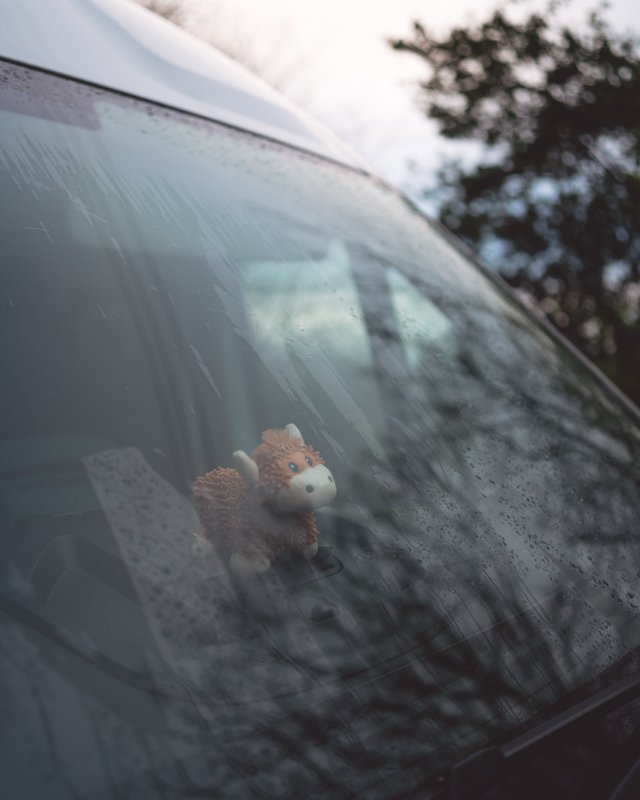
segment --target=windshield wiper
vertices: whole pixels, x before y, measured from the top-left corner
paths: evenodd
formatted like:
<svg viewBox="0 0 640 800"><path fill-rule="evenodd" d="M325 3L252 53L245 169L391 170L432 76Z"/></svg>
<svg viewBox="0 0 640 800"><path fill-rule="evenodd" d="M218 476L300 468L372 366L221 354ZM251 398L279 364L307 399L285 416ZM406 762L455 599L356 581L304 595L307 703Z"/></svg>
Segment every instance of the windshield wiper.
<svg viewBox="0 0 640 800"><path fill-rule="evenodd" d="M606 713L622 706L640 695L640 673L623 679L600 691L523 734L500 746L481 749L453 765L448 772L444 797L448 800L472 800L478 796L481 791L497 783L510 766L510 760L537 744L563 731L600 713Z"/></svg>

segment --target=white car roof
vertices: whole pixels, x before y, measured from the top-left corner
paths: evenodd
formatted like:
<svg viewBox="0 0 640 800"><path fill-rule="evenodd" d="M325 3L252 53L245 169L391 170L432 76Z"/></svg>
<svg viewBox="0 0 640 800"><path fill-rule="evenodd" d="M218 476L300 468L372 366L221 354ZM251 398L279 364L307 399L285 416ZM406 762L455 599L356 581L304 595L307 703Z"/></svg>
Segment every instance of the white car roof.
<svg viewBox="0 0 640 800"><path fill-rule="evenodd" d="M23 63L193 113L262 135L359 169L366 169L366 165L334 135L241 66L193 36L129 0L0 0L0 57Z"/></svg>

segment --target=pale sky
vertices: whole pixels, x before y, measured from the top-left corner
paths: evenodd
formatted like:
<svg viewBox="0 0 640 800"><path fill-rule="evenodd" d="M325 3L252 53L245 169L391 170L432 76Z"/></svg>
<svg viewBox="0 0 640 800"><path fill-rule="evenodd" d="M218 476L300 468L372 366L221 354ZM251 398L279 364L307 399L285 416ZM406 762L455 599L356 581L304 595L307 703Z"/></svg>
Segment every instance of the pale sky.
<svg viewBox="0 0 640 800"><path fill-rule="evenodd" d="M438 33L445 33L450 27L485 18L496 6L496 0L448 0L436 3L431 0L182 0L190 12L189 29L215 43L228 42L229 49L242 49L263 76L346 140L387 179L412 194L432 178L435 170L452 146L437 137L435 126L420 114L415 105L415 84L424 74L421 61L414 56L393 51L386 43L386 37L409 37L414 19ZM611 0L606 16L618 30L640 30L640 2L636 0ZM578 25L596 4L596 0L572 0L563 16ZM522 4L525 9L541 9L546 4L540 0ZM412 173L410 163L419 165Z"/></svg>

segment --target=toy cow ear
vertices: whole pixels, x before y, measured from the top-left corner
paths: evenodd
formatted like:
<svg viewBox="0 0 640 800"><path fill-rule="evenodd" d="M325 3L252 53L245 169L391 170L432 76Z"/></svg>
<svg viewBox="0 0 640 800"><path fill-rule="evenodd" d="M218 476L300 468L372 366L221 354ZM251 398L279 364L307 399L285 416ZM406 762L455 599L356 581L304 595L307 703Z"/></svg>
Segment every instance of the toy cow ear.
<svg viewBox="0 0 640 800"><path fill-rule="evenodd" d="M236 467L242 476L249 485L253 486L258 483L259 475L259 469L257 464L242 450L238 450L233 453L233 457Z"/></svg>
<svg viewBox="0 0 640 800"><path fill-rule="evenodd" d="M304 446L304 441L301 433L298 428L295 424L290 423L286 425L284 429L292 439L299 440Z"/></svg>

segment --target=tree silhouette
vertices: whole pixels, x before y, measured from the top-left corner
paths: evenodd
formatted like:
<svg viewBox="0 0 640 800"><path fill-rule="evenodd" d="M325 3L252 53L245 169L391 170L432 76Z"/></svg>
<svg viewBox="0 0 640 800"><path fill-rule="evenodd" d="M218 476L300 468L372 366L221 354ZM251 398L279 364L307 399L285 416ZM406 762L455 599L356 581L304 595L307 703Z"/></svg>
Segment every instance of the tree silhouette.
<svg viewBox="0 0 640 800"><path fill-rule="evenodd" d="M533 13L518 21L510 9L500 7L488 20L468 28L456 28L443 38L434 37L416 21L411 38L390 41L394 49L415 54L426 62L430 74L420 86L420 102L446 139L481 143L484 155L472 169L452 160L439 171L439 219L495 267L635 401L640 402L640 168L640 128L636 102L640 91L640 41L632 35L614 33L598 11L591 14L583 30L575 30L560 22L557 5L552 3L543 14Z"/></svg>

